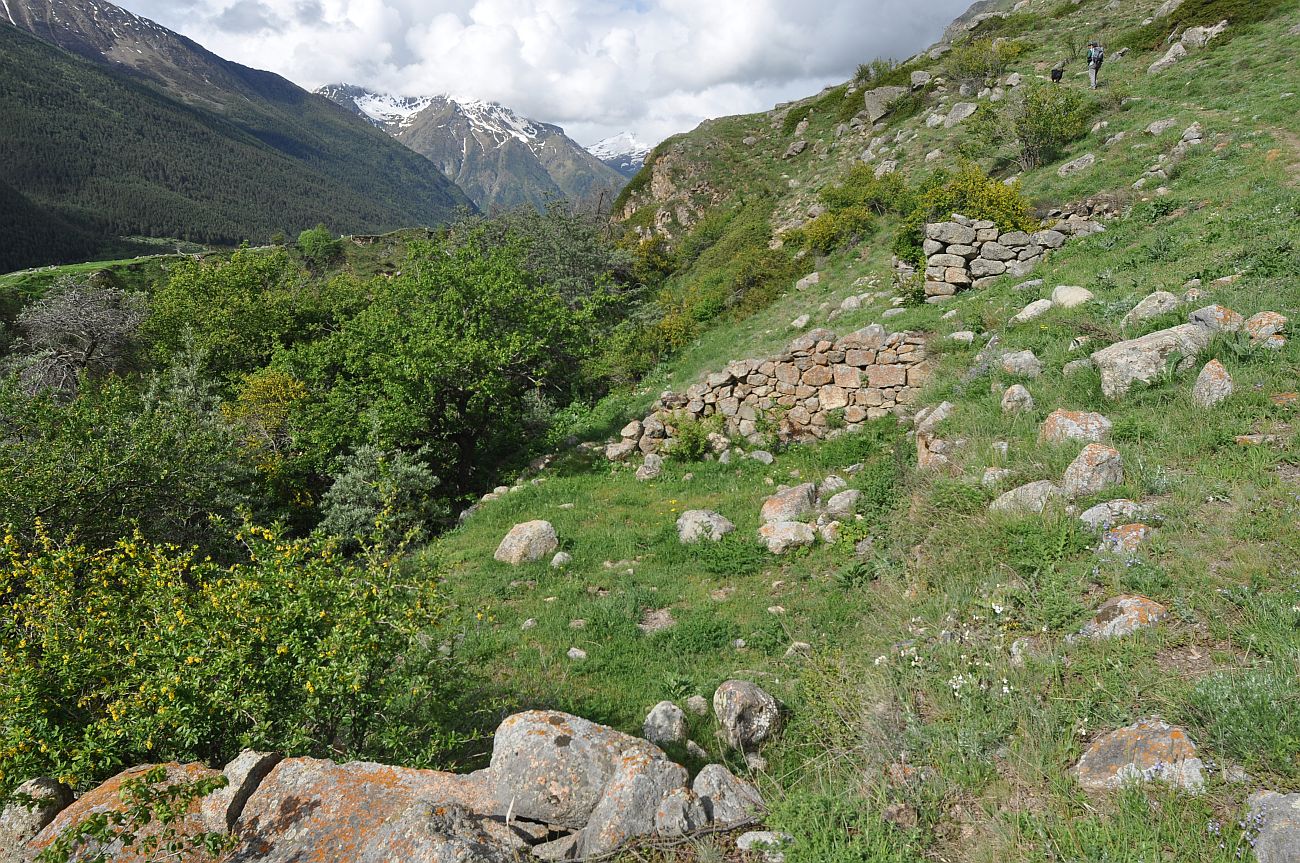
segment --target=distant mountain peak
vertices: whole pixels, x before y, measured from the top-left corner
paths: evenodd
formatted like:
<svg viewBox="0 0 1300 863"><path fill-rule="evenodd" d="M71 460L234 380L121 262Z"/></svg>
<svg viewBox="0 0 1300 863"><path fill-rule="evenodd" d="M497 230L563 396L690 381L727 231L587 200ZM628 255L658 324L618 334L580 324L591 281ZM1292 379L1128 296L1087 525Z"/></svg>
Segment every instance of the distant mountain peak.
<svg viewBox="0 0 1300 863"><path fill-rule="evenodd" d="M634 132L626 131L605 139L589 147L588 151L615 170L629 178L635 175L641 169L654 146L640 141Z"/></svg>
<svg viewBox="0 0 1300 863"><path fill-rule="evenodd" d="M561 127L533 120L497 102L447 95L412 97L387 94L350 84L333 84L316 92L362 117L432 161L467 192L484 211L524 204L542 207L557 199L579 200L602 190L622 188L625 175L615 166L607 164L567 137Z"/></svg>

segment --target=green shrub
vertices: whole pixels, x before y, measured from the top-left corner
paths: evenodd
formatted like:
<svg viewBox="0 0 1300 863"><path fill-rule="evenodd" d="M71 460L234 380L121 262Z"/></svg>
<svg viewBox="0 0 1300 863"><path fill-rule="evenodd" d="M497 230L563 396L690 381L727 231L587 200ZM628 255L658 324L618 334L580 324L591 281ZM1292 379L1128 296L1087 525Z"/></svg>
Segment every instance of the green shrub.
<svg viewBox="0 0 1300 863"><path fill-rule="evenodd" d="M788 863L909 863L917 858L908 851L905 833L883 819L866 800L798 791L788 795L775 805L766 821L771 828L791 835L795 840L782 850Z"/></svg>
<svg viewBox="0 0 1300 863"><path fill-rule="evenodd" d="M0 620L0 696L5 705L5 721L0 727L0 793L31 776L52 776L78 787L87 787L130 765L170 761L224 763L245 748L318 756L361 755L428 764L444 753L461 701L445 688L452 678L451 665L424 646L420 636L441 611L432 580L398 572L395 559L371 553L348 561L333 540L288 538L278 531L247 524L230 530L230 547L244 553L235 563L221 564L192 551L145 541L137 533L99 551L43 532L27 543L8 532L0 542L0 590L7 608Z"/></svg>
<svg viewBox="0 0 1300 863"><path fill-rule="evenodd" d="M722 426L722 417L717 415L699 420L685 413L681 412L673 415L671 424L676 432L668 452L674 459L685 462L697 462L702 460L707 452L711 451L709 436L720 431Z"/></svg>
<svg viewBox="0 0 1300 863"><path fill-rule="evenodd" d="M870 166L858 163L850 170L841 183L828 186L821 191L820 198L826 206L832 209L843 209L855 207L865 208L878 215L909 212L912 205L912 196L902 175L896 173L877 177Z"/></svg>
<svg viewBox="0 0 1300 863"><path fill-rule="evenodd" d="M804 226L801 233L803 244L808 248L824 254L832 251L853 238L860 238L870 233L874 225L874 221L871 212L864 207L851 207L840 210L830 211L823 213Z"/></svg>
<svg viewBox="0 0 1300 863"><path fill-rule="evenodd" d="M331 263L341 255L343 250L342 240L336 238L323 224L319 224L314 228L306 230L300 233L297 243L298 249L304 260L317 269L321 269Z"/></svg>
<svg viewBox="0 0 1300 863"><path fill-rule="evenodd" d="M920 268L924 266L923 240L925 223L951 218L952 213L960 213L970 218L994 221L1002 231L1031 231L1039 229L1031 205L1023 195L1018 181L1008 185L986 175L976 164L966 163L954 174L939 172L927 179L915 195L916 205L901 226L894 248L896 254Z"/></svg>
<svg viewBox="0 0 1300 863"><path fill-rule="evenodd" d="M364 445L355 452L342 458L332 484L321 503L322 520L320 528L324 533L359 542L383 532L383 541L390 546L427 539L435 520L446 517L448 509L434 497L440 481L418 456L400 451L385 451L372 445Z"/></svg>
<svg viewBox="0 0 1300 863"><path fill-rule="evenodd" d="M1139 51L1162 50L1170 33L1191 27L1213 25L1226 18L1232 26L1221 40L1225 41L1235 35L1243 25L1267 20L1294 6L1294 0L1187 0L1166 17L1154 19L1148 24L1124 32L1115 39L1115 49L1126 47Z"/></svg>
<svg viewBox="0 0 1300 863"><path fill-rule="evenodd" d="M999 43L996 47L991 39L979 38L954 47L944 58L943 66L946 77L957 83L982 84L998 78L1004 73L1008 63L1024 52L1023 46L1013 43Z"/></svg>
<svg viewBox="0 0 1300 863"><path fill-rule="evenodd" d="M670 629L665 630L654 637L654 642L675 656L688 657L704 655L728 649L734 640L740 636L740 630L733 622L721 619L711 609L696 609L688 612Z"/></svg>
<svg viewBox="0 0 1300 863"><path fill-rule="evenodd" d="M1036 82L1024 87L1007 109L1009 130L1017 143L1020 163L1025 170L1030 170L1055 159L1067 144L1082 137L1088 132L1091 120L1099 107L1095 100L1080 90L1040 82Z"/></svg>
<svg viewBox="0 0 1300 863"><path fill-rule="evenodd" d="M738 533L731 533L718 542L699 542L690 547L692 557L702 569L714 575L741 577L755 574L760 571L770 562L771 558L765 548L747 537L743 537Z"/></svg>

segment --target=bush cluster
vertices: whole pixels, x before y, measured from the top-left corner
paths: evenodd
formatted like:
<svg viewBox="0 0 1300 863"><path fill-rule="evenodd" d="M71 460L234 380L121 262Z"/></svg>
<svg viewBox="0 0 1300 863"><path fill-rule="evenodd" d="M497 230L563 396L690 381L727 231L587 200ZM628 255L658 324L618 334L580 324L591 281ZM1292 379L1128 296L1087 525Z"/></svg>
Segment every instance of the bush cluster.
<svg viewBox="0 0 1300 863"><path fill-rule="evenodd" d="M1022 193L1018 183L1006 184L990 177L972 163L966 163L954 173L938 172L925 179L913 195L914 207L904 220L895 242L895 254L919 267L924 265L924 227L926 223L949 218L956 212L973 219L992 220L1003 231L1021 230L1032 231L1039 227L1031 206Z"/></svg>

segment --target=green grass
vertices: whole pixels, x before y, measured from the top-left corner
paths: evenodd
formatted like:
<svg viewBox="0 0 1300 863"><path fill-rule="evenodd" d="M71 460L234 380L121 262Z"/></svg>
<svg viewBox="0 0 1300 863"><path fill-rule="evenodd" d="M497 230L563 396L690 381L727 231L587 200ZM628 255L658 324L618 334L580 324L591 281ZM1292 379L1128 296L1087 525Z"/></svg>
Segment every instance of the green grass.
<svg viewBox="0 0 1300 863"><path fill-rule="evenodd" d="M1094 151L1100 159L1091 172L1060 179L1055 162L1023 176L1025 191L1042 207L1109 192L1126 212L1105 233L1071 243L1036 271L1045 287L1025 293L1010 277L946 306L910 307L887 326L933 332L939 369L923 401L957 404L944 434L966 441L954 459L969 480L919 474L901 432L884 422L865 435L781 452L774 466L670 463L660 481L636 483L629 468L570 458L556 475L491 505L424 553L456 611L445 638L519 702L570 709L636 733L646 710L660 699L704 695L729 675L754 679L787 703L791 721L758 778L776 804L771 824L797 837L788 859L1229 861L1244 841L1236 825L1251 785L1229 785L1215 773L1199 798L1158 789L1086 798L1067 773L1089 742L1104 732L1154 714L1187 726L1209 760L1243 766L1263 784L1295 785L1295 676L1300 553L1297 412L1270 399L1296 387L1300 341L1273 353L1220 338L1197 361L1220 358L1236 380L1237 395L1209 412L1191 403L1193 373L1173 376L1115 403L1104 400L1095 371L1064 378L1061 367L1121 336L1121 317L1149 292L1241 273L1209 298L1247 315L1269 308L1300 320L1299 125L1284 69L1291 54L1286 15L1239 27L1234 39L1152 80L1143 75L1149 54L1107 65L1107 129L1071 145L1060 161ZM889 249L898 220L885 217L874 237L855 248L800 259L800 272L822 272L822 284L799 293L792 285L748 316L721 318L638 387L596 409L607 432L644 411L663 388L680 390L734 358L771 356L795 336L789 321L808 313L817 327L850 295L892 290ZM1127 467L1124 485L1080 506L1122 495L1145 501L1162 516L1154 537L1131 564L1098 555L1096 538L1070 517L997 518L986 511L991 497L1016 483L1059 478L1081 446L1049 446L1037 439L1042 420L1057 407L1105 412ZM782 225L846 175L861 141L834 142L835 114L825 96L796 107L828 158L779 159L789 140L764 117L729 118L676 141L715 189L733 190L756 180L783 187L771 222ZM869 466L851 481L865 493L863 531L876 539L871 558L857 563L848 548L823 546L782 559L754 551L759 506L774 484L813 480L862 460ZM1018 34L1027 51L1008 67L1030 76L1071 41L1137 26L1156 4L1113 9L1089 0ZM1025 415L1003 416L999 397L1011 380L997 371L963 381L979 349L943 341L958 329L1001 333L1006 350L1034 349L1049 371L1028 385L1038 407ZM1134 637L1101 643L1066 641L1104 600L1119 593L1143 593L1171 609L1168 622ZM501 568L490 553L511 525L530 518L551 519L575 561L566 570ZM687 508L715 508L738 524L737 534L716 548L690 550L677 545L672 523ZM1165 196L1129 187L1193 120L1204 124L1207 141L1174 170ZM914 180L925 172L924 154L939 148L951 168L961 130L927 129L924 111L897 127L916 136L897 150ZM1009 329L1005 321L1058 284L1085 285L1094 302ZM998 442L1008 443L1011 478L997 490L977 486ZM839 333L879 320L890 301L874 299L828 324ZM645 610L670 608L678 627L654 636L635 628ZM735 756L721 750L708 720L691 717L691 737L739 769ZM927 779L900 785L886 769L903 754ZM1234 438L1258 430L1282 434L1281 447L1241 447ZM916 827L898 828L879 820L888 806L910 806ZM1166 116L1180 119L1176 129L1154 140L1141 130ZM1023 665L1012 662L1011 645L1024 638L1032 645ZM710 859L712 846L653 859ZM1129 336L1185 321L1187 308ZM784 655L793 640L814 645L809 657ZM571 645L589 651L584 664L564 657ZM1107 149L1101 142L1122 130L1128 137Z"/></svg>

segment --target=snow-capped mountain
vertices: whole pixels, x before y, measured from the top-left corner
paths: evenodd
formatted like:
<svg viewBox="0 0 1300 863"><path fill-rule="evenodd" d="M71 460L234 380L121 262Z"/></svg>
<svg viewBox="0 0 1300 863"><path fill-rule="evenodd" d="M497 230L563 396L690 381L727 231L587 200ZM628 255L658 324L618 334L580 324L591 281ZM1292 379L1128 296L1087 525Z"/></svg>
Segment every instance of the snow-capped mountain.
<svg viewBox="0 0 1300 863"><path fill-rule="evenodd" d="M626 177L567 137L561 127L529 119L500 104L445 96L409 97L378 93L355 85L337 84L321 88L318 93L365 118L437 165L486 212L527 204L540 208L558 199L581 200L603 192L617 192L626 182Z"/></svg>
<svg viewBox="0 0 1300 863"><path fill-rule="evenodd" d="M629 178L633 177L643 166L653 147L640 141L633 132L624 132L605 139L589 147L588 151L610 167Z"/></svg>

